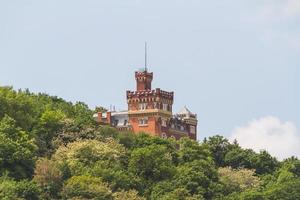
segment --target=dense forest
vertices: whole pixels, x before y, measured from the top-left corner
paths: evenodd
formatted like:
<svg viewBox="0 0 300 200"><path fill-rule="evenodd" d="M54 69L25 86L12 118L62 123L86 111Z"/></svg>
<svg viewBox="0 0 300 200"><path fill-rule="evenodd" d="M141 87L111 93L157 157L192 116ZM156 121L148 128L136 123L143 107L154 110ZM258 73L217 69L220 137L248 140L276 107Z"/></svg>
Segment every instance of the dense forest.
<svg viewBox="0 0 300 200"><path fill-rule="evenodd" d="M9 200L67 199L80 200L86 199L111 200L197 200L205 199L226 200L244 199L249 200L295 200L300 199L300 162L295 156L280 162L265 151L257 153L250 149L242 149L237 142L230 143L227 139L219 135L207 138L200 142L184 138L178 141L150 136L144 133L134 134L127 132L118 132L113 128L97 125L92 117L94 112L86 104L79 102L74 104L57 97L40 93L35 95L27 90L16 91L10 87L0 87L0 199Z"/></svg>

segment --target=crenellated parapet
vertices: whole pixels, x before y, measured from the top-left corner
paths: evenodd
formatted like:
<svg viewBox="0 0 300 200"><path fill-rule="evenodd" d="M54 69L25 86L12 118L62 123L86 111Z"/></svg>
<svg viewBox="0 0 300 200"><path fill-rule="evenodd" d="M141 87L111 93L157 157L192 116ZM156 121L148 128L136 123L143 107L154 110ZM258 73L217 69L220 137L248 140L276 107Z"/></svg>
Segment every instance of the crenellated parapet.
<svg viewBox="0 0 300 200"><path fill-rule="evenodd" d="M172 108L174 97L174 93L172 92L167 92L158 88L154 90L134 91L127 91L127 96L128 110L136 111L137 110L144 110L155 109L169 111L167 112L172 113Z"/></svg>
<svg viewBox="0 0 300 200"><path fill-rule="evenodd" d="M134 91L127 91L126 96L127 94L127 97L128 103L133 102L149 102L153 101L153 102L162 100L164 99L173 102L174 98L174 92L168 92L164 91L159 88L158 88L155 90Z"/></svg>
<svg viewBox="0 0 300 200"><path fill-rule="evenodd" d="M153 77L153 72L141 71L137 71L136 70L135 75L136 80L142 80L140 81L145 80L147 79L145 78L147 78L152 81Z"/></svg>

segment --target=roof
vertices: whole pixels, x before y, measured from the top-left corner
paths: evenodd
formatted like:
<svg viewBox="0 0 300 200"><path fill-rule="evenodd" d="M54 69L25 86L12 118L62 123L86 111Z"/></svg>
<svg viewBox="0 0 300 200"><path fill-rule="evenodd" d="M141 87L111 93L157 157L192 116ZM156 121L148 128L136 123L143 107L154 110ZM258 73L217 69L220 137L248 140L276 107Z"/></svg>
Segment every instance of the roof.
<svg viewBox="0 0 300 200"><path fill-rule="evenodd" d="M128 111L119 111L117 112L115 111L110 113L112 114L110 115L115 116L124 115L128 115Z"/></svg>
<svg viewBox="0 0 300 200"><path fill-rule="evenodd" d="M182 115L189 115L187 114L192 115L193 114L185 105L183 109L181 109L181 111L177 114Z"/></svg>

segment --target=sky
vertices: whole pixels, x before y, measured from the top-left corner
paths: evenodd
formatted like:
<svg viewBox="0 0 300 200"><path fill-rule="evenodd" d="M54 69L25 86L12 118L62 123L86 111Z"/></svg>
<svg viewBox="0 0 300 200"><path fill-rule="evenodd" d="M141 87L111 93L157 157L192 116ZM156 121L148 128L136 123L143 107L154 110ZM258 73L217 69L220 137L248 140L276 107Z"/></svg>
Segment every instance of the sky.
<svg viewBox="0 0 300 200"><path fill-rule="evenodd" d="M219 133L232 140L236 138L243 147L259 150L266 149L279 159L293 155L300 156L300 87L300 0L212 0L208 1L198 0L55 0L48 1L42 0L0 0L0 85L9 85L16 89L27 88L34 92L43 92L61 97L72 102L83 101L93 108L97 105L107 107L114 104L118 110L127 109L125 91L135 89L134 71L144 66L144 41L148 42L148 69L154 73L153 87L175 92L174 111L178 111L185 106L198 115L199 124L198 128L199 140Z"/></svg>

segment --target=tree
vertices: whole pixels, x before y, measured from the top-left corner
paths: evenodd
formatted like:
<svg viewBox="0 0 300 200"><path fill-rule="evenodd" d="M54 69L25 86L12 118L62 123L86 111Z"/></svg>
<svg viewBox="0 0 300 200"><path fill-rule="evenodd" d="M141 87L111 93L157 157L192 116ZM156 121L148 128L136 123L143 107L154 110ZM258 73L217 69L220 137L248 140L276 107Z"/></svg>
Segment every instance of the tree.
<svg viewBox="0 0 300 200"><path fill-rule="evenodd" d="M73 177L66 181L66 182L63 188L62 195L65 199L83 199L104 200L111 200L113 199L111 190L110 189L107 184L103 183L101 179L99 178L88 176L73 176Z"/></svg>
<svg viewBox="0 0 300 200"><path fill-rule="evenodd" d="M96 106L95 108L95 112L98 113L99 112L104 113L108 111L109 110L101 106Z"/></svg>
<svg viewBox="0 0 300 200"><path fill-rule="evenodd" d="M230 200L269 200L263 193L258 190L254 189L250 190L247 190L243 192L239 193L233 193L221 199Z"/></svg>
<svg viewBox="0 0 300 200"><path fill-rule="evenodd" d="M176 149L178 148L178 144L176 140L172 138L164 139L160 137L154 136L154 137L149 134L143 132L139 132L134 138L133 136L134 142L132 145L132 149L136 149L140 148L147 147L154 145L159 145L165 147L169 155L171 155L172 161L175 165L177 165L179 161L178 158L178 153Z"/></svg>
<svg viewBox="0 0 300 200"><path fill-rule="evenodd" d="M34 164L36 157L36 151L37 147L34 143L34 139L30 137L28 133L24 131L20 128L16 126L15 120L10 117L6 115L0 122L0 168L2 172L7 171L10 176L18 179L25 178L29 178L33 174Z"/></svg>
<svg viewBox="0 0 300 200"><path fill-rule="evenodd" d="M73 111L75 123L80 127L82 127L86 125L91 125L96 123L94 119L93 118L93 111L89 109L89 108L85 103L81 102L77 102L73 107Z"/></svg>
<svg viewBox="0 0 300 200"><path fill-rule="evenodd" d="M0 199L5 200L38 200L39 198L40 190L37 185L33 182L32 181L24 180L18 182L14 180L7 177L0 177Z"/></svg>
<svg viewBox="0 0 300 200"><path fill-rule="evenodd" d="M138 176L151 183L152 182L160 181L171 177L174 173L174 168L172 164L172 158L165 146L159 145L149 145L151 146L140 148L134 149L131 155L129 162L129 171Z"/></svg>
<svg viewBox="0 0 300 200"><path fill-rule="evenodd" d="M276 171L276 170L279 166L279 163L276 158L272 157L267 151L263 150L264 151L260 151L260 153L255 156L252 162L254 163L254 168L256 169L256 173L259 174L270 174Z"/></svg>
<svg viewBox="0 0 300 200"><path fill-rule="evenodd" d="M224 160L226 165L236 169L238 168L242 168L255 169L256 173L261 175L263 174L272 173L277 169L279 165L278 161L267 152L262 150L259 154L250 149L243 149L239 146L235 146L225 155L225 159Z"/></svg>
<svg viewBox="0 0 300 200"><path fill-rule="evenodd" d="M275 184L271 186L270 185L264 193L264 197L265 195L267 199L278 200L276 199L285 200L293 200L300 199L300 179L299 178L292 180L279 184Z"/></svg>
<svg viewBox="0 0 300 200"><path fill-rule="evenodd" d="M35 171L34 179L33 179L40 187L43 191L43 199L59 199L59 194L61 190L62 186L63 179L63 175L56 163L51 160L44 158L37 160Z"/></svg>
<svg viewBox="0 0 300 200"><path fill-rule="evenodd" d="M104 127L91 125L83 127L79 127L75 122L73 119L65 119L64 118L62 130L61 128L59 132L52 140L52 144L55 148L56 149L60 147L61 146L66 146L70 143L80 140L84 140L86 139L104 141L104 142L109 138L116 138L117 133L116 129L109 127Z"/></svg>
<svg viewBox="0 0 300 200"><path fill-rule="evenodd" d="M5 115L9 115L11 117L16 120L16 125L26 131L30 131L35 122L36 118L36 109L32 95L28 90L23 91L19 90L18 92L14 91L12 87L0 87L0 119L2 119Z"/></svg>
<svg viewBox="0 0 300 200"><path fill-rule="evenodd" d="M172 181L173 188L184 188L192 195L201 195L206 199L210 199L218 195L217 186L218 178L218 174L214 164L212 161L200 160L195 160L195 161L181 165L177 167L177 172Z"/></svg>
<svg viewBox="0 0 300 200"><path fill-rule="evenodd" d="M225 166L225 160L224 162L225 156L231 148L232 145L231 145L227 139L222 136L218 135L211 137L205 142L207 143L204 143L208 145L217 166Z"/></svg>
<svg viewBox="0 0 300 200"><path fill-rule="evenodd" d="M113 199L116 200L147 200L144 198L139 196L137 191L133 190L129 190L131 191L123 191L117 192L113 194Z"/></svg>
<svg viewBox="0 0 300 200"><path fill-rule="evenodd" d="M117 137L120 144L121 144L128 149L133 149L135 147L136 135L135 133L131 132L123 132L122 134L118 134L118 137Z"/></svg>
<svg viewBox="0 0 300 200"><path fill-rule="evenodd" d="M63 125L63 121L66 117L63 112L60 111L46 110L41 116L38 122L37 126L35 126L34 131L33 131L37 137L38 144L39 148L39 155L48 155L48 156L53 153L54 149L52 142L52 139L57 136L59 131L62 129Z"/></svg>
<svg viewBox="0 0 300 200"><path fill-rule="evenodd" d="M206 144L205 146L204 144L200 145L197 141L194 141L188 138L183 138L179 141L179 145L180 147L178 153L180 162L183 163L187 162L191 162L195 160L200 160L204 159L207 160L211 160L211 154L209 149Z"/></svg>
<svg viewBox="0 0 300 200"><path fill-rule="evenodd" d="M53 158L54 161L57 162L60 167L70 170L71 175L79 175L83 174L87 172L97 165L105 166L107 168L111 168L122 165L126 158L126 152L125 148L114 140L111 139L106 142L103 142L95 140L88 140L78 141L68 144L65 148L64 146L60 147L54 155Z"/></svg>
<svg viewBox="0 0 300 200"><path fill-rule="evenodd" d="M178 188L170 192L165 194L165 195L160 198L162 200L176 200L174 199L179 200L204 200L204 198L200 195L190 195L190 193L184 188Z"/></svg>
<svg viewBox="0 0 300 200"><path fill-rule="evenodd" d="M17 190L17 183L15 181L7 179L1 178L0 181L0 199L7 200L15 199L17 200L21 200L21 198L18 193Z"/></svg>
<svg viewBox="0 0 300 200"><path fill-rule="evenodd" d="M219 177L220 182L223 184L225 194L229 194L235 192L239 192L244 191L250 189L257 188L260 184L260 180L255 174L254 170L244 169L233 169L229 167L225 167L227 168L220 168L218 169Z"/></svg>
<svg viewBox="0 0 300 200"><path fill-rule="evenodd" d="M281 167L277 172L277 182L282 183L286 181L292 180L292 179L296 178L300 178L300 161L297 159L288 159L283 162Z"/></svg>
<svg viewBox="0 0 300 200"><path fill-rule="evenodd" d="M229 150L225 156L224 161L226 166L229 166L235 169L242 168L254 169L254 158L256 155L256 154L253 150L249 149L242 149L242 148L238 146L234 148L233 147L230 151Z"/></svg>

